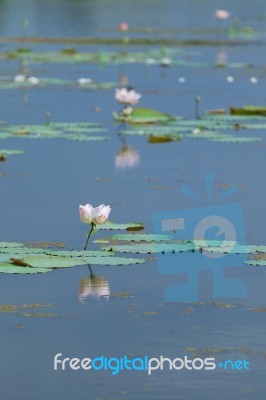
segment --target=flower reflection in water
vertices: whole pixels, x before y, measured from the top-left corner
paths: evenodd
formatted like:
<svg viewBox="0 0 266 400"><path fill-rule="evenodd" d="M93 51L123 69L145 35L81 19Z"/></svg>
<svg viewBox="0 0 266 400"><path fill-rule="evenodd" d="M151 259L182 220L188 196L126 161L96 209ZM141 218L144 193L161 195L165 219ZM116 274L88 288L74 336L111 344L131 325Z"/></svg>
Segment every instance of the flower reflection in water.
<svg viewBox="0 0 266 400"><path fill-rule="evenodd" d="M132 147L127 145L128 144L123 144L121 148L117 153L115 159L115 163L116 169L121 169L132 168L136 167L139 165L140 157L138 151Z"/></svg>
<svg viewBox="0 0 266 400"><path fill-rule="evenodd" d="M216 58L215 60L217 64L225 64L227 61L228 55L226 51L220 50L216 53Z"/></svg>
<svg viewBox="0 0 266 400"><path fill-rule="evenodd" d="M79 300L80 302L84 302L87 298L92 298L98 300L102 299L107 300L109 300L110 294L110 289L108 281L102 276L96 276L91 273L90 276L81 279L80 281L79 296Z"/></svg>

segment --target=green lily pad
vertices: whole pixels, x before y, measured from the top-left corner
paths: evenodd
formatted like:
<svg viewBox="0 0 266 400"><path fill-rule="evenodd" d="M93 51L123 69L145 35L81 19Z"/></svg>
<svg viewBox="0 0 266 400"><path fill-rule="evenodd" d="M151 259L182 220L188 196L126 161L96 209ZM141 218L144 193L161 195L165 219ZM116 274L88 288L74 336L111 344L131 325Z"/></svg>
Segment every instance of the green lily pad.
<svg viewBox="0 0 266 400"><path fill-rule="evenodd" d="M103 243L110 240L115 241L137 241L151 242L155 241L157 242L169 240L172 238L170 235L158 234L147 234L143 233L145 234L119 234L110 236L110 238L106 239L101 239L93 241L96 243Z"/></svg>
<svg viewBox="0 0 266 400"><path fill-rule="evenodd" d="M175 119L175 118L169 114L163 113L162 112L151 109L145 108L134 108L133 111L130 116L126 118L117 113L113 113L114 118L118 121L125 121L131 124L146 124L161 123L165 123L176 120Z"/></svg>
<svg viewBox="0 0 266 400"><path fill-rule="evenodd" d="M41 255L34 255L30 256L26 255L25 257L19 257L21 258L16 257L16 263L17 263L21 262L29 265L30 267L35 268L45 268L49 269L58 268L66 268L86 264L86 260L82 258L66 257L59 256Z"/></svg>
<svg viewBox="0 0 266 400"><path fill-rule="evenodd" d="M0 263L7 262L9 262L10 258L10 254L6 253L7 254L3 253L0 253Z"/></svg>
<svg viewBox="0 0 266 400"><path fill-rule="evenodd" d="M226 135L222 135L224 136L219 136L211 138L210 140L213 142L233 143L244 143L257 142L262 141L262 139L258 137L245 137Z"/></svg>
<svg viewBox="0 0 266 400"><path fill-rule="evenodd" d="M27 267L11 264L13 263L0 263L0 273L19 274L28 274L45 273L51 271L51 269L38 267L40 268L37 268Z"/></svg>
<svg viewBox="0 0 266 400"><path fill-rule="evenodd" d="M188 252L192 252L196 250L194 243L186 243L182 244L172 243L131 243L133 244L117 245L106 245L102 246L102 249L108 251L112 250L119 253L130 253L145 254L168 253Z"/></svg>
<svg viewBox="0 0 266 400"><path fill-rule="evenodd" d="M116 266L122 266L140 264L144 263L147 261L144 259L137 258L119 257L112 256L110 257L86 257L84 258L88 264L93 265L97 265Z"/></svg>
<svg viewBox="0 0 266 400"><path fill-rule="evenodd" d="M266 266L266 260L249 260L244 262L247 263L245 264L252 266Z"/></svg>
<svg viewBox="0 0 266 400"><path fill-rule="evenodd" d="M20 254L18 255L37 254L45 254L45 250L41 248L36 248L18 247L11 247L9 248L0 248L0 254L8 254L9 256L13 254L13 255Z"/></svg>
<svg viewBox="0 0 266 400"><path fill-rule="evenodd" d="M99 123L74 122L72 123L52 123L40 125L11 125L5 124L1 126L0 138L5 139L16 137L27 139L47 139L60 138L73 141L96 141L109 140L110 137L96 134L100 132L106 132L106 129L104 125ZM17 150L1 150L0 154L19 154L23 151Z"/></svg>
<svg viewBox="0 0 266 400"><path fill-rule="evenodd" d="M110 221L108 221L103 224L97 225L97 229L102 230L121 230L134 231L143 230L144 228L144 224L142 223L121 223L117 223Z"/></svg>
<svg viewBox="0 0 266 400"><path fill-rule="evenodd" d="M51 250L45 250L44 253L48 255L54 256L71 257L69 258L78 257L109 257L114 255L115 254L104 252L106 251L87 251L89 250L83 251L78 251L74 250L70 251L61 250L57 251Z"/></svg>
<svg viewBox="0 0 266 400"><path fill-rule="evenodd" d="M230 107L230 113L233 115L259 115L266 116L266 107L255 106L249 105L250 106L241 107L243 108Z"/></svg>
<svg viewBox="0 0 266 400"><path fill-rule="evenodd" d="M17 155L22 154L25 152L22 150L18 150L4 149L0 149L0 155L6 156L9 155Z"/></svg>
<svg viewBox="0 0 266 400"><path fill-rule="evenodd" d="M12 242L0 242L0 251L2 251L2 249L7 248L12 248L23 247L23 244L22 243Z"/></svg>
<svg viewBox="0 0 266 400"><path fill-rule="evenodd" d="M16 261L28 264L31 268L45 268L49 269L60 268L69 268L80 265L84 265L88 264L93 265L116 265L118 266L123 265L138 264L146 261L142 259L128 258L109 256L101 257L103 256L87 257L69 257L57 256L41 255L39 256L28 256L24 257Z"/></svg>

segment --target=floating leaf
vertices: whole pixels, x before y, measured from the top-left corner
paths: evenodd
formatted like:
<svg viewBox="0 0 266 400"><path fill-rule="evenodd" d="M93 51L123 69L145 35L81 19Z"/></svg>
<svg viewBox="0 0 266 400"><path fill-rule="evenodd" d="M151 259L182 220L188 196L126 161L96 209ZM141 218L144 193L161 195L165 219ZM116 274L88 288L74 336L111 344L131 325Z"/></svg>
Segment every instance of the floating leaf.
<svg viewBox="0 0 266 400"><path fill-rule="evenodd" d="M7 262L9 262L10 258L10 254L6 254L0 253L0 263Z"/></svg>
<svg viewBox="0 0 266 400"><path fill-rule="evenodd" d="M77 258L71 257L71 258L59 256L42 255L38 255L28 256L27 255L19 260L18 258L12 262L16 263L14 264L23 263L33 268L49 268L47 269L56 268L64 268L71 267L79 265L83 265L87 263L86 262L83 258Z"/></svg>
<svg viewBox="0 0 266 400"><path fill-rule="evenodd" d="M222 136L218 136L210 139L210 141L216 142L231 143L242 143L257 142L262 140L261 138L257 137L240 137L234 136L224 135Z"/></svg>
<svg viewBox="0 0 266 400"><path fill-rule="evenodd" d="M266 107L251 106L250 104L250 106L246 106L241 108L231 107L230 108L230 113L233 115L259 115L266 116Z"/></svg>
<svg viewBox="0 0 266 400"><path fill-rule="evenodd" d="M41 248L42 249L35 248L17 247L19 248L11 247L9 248L0 248L0 253L3 253L11 255L15 255L20 254L18 255L35 254L45 254L45 250Z"/></svg>
<svg viewBox="0 0 266 400"><path fill-rule="evenodd" d="M113 251L123 253L138 253L142 254L161 253L169 253L188 252L195 251L195 245L192 243L176 244L178 243L140 243L136 244L136 243L120 245L105 245L101 248L108 251L112 248Z"/></svg>
<svg viewBox="0 0 266 400"><path fill-rule="evenodd" d="M149 242L158 241L158 242L162 241L169 240L172 238L170 235L158 234L147 234L143 233L145 234L121 234L113 235L108 239L101 239L95 241L95 243L103 243L103 241L101 240L105 240L120 241L140 241Z"/></svg>
<svg viewBox="0 0 266 400"><path fill-rule="evenodd" d="M97 229L102 230L121 230L134 231L143 230L144 228L144 224L142 223L119 223L115 223L111 221L108 221L103 224L99 225L97 225Z"/></svg>
<svg viewBox="0 0 266 400"><path fill-rule="evenodd" d="M131 113L129 117L125 118L125 117L117 113L113 113L114 118L119 121L125 121L131 124L146 124L161 123L165 123L176 120L173 116L152 109L144 108L134 108L132 113Z"/></svg>
<svg viewBox="0 0 266 400"><path fill-rule="evenodd" d="M0 263L0 273L22 274L26 274L45 273L51 271L51 269L43 268L21 267L23 266L21 266L15 265L11 263Z"/></svg>
<svg viewBox="0 0 266 400"><path fill-rule="evenodd" d="M23 247L23 244L22 243L12 242L0 242L0 251L2 251L2 249L7 248L12 248Z"/></svg>
<svg viewBox="0 0 266 400"><path fill-rule="evenodd" d="M42 255L37 256L26 256L21 259L17 259L12 262L22 265L27 265L31 267L40 269L69 268L76 266L89 264L92 265L116 265L118 266L123 265L138 264L146 261L142 259L128 258L109 256L101 257L103 256L86 257L68 257L58 256Z"/></svg>
<svg viewBox="0 0 266 400"><path fill-rule="evenodd" d="M244 262L247 264L253 266L266 266L266 260L249 260Z"/></svg>
<svg viewBox="0 0 266 400"><path fill-rule="evenodd" d="M30 317L47 318L59 318L60 316L60 315L52 313L32 313L26 312L28 313L19 313L22 315L26 317Z"/></svg>
<svg viewBox="0 0 266 400"><path fill-rule="evenodd" d="M9 155L15 155L22 154L25 152L22 150L18 150L4 149L0 149L0 155L6 156Z"/></svg>
<svg viewBox="0 0 266 400"><path fill-rule="evenodd" d="M176 135L174 138L174 136L164 135L166 136L149 135L148 140L149 143L165 143L175 141L179 141L181 140L181 136Z"/></svg>
<svg viewBox="0 0 266 400"><path fill-rule="evenodd" d="M106 132L106 129L103 124L95 123L77 122L79 123L73 122L75 123L53 123L41 125L22 125L24 126L8 125L6 124L1 127L2 132L0 134L0 138L5 139L10 138L17 136L24 139L45 139L62 138L67 140L78 141L97 141L108 140L111 138L107 136L92 135L92 133ZM19 150L3 150L2 154L0 150L0 154L6 155L7 154L19 154L23 152Z"/></svg>
<svg viewBox="0 0 266 400"><path fill-rule="evenodd" d="M145 259L136 258L120 257L110 256L112 257L95 257L91 258L87 257L85 259L88 264L95 265L118 266L124 266L129 265L140 264L145 263Z"/></svg>
<svg viewBox="0 0 266 400"><path fill-rule="evenodd" d="M86 250L78 251L74 250L70 251L59 251L47 250L43 252L45 253L45 254L54 256L71 257L69 258L78 257L104 257L111 256L114 254L108 254L107 252L103 251L90 251Z"/></svg>

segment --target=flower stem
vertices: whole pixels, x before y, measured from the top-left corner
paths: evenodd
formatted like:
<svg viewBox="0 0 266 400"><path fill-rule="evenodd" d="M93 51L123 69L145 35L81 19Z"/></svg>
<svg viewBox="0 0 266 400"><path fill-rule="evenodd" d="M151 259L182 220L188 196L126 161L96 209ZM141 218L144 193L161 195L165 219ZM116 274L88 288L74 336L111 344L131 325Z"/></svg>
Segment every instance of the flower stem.
<svg viewBox="0 0 266 400"><path fill-rule="evenodd" d="M87 237L86 244L85 243L84 251L87 249L88 243L91 235L94 229L95 225L96 226L92 221L91 225L91 229Z"/></svg>
<svg viewBox="0 0 266 400"><path fill-rule="evenodd" d="M200 96L196 96L195 99L195 119L200 119L199 104L201 100Z"/></svg>

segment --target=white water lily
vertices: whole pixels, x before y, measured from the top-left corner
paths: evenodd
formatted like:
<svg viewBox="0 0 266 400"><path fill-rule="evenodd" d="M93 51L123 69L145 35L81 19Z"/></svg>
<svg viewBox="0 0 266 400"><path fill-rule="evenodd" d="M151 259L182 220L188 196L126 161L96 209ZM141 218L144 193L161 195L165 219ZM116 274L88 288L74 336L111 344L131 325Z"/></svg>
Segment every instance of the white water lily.
<svg viewBox="0 0 266 400"><path fill-rule="evenodd" d="M38 78L34 76L30 76L27 80L29 83L33 85L37 85L39 83L39 79Z"/></svg>
<svg viewBox="0 0 266 400"><path fill-rule="evenodd" d="M123 104L134 105L138 103L141 97L141 95L133 89L122 88L120 89L116 89L115 94L115 98L118 102Z"/></svg>
<svg viewBox="0 0 266 400"><path fill-rule="evenodd" d="M166 67L170 66L172 64L172 60L170 58L166 57L162 59L161 62L161 66Z"/></svg>
<svg viewBox="0 0 266 400"><path fill-rule="evenodd" d="M111 211L111 207L110 206L106 206L103 204L99 206L94 208L92 205L88 204L84 205L80 205L79 208L80 218L81 222L91 225L91 229L88 235L87 234L87 239L84 248L84 250L86 250L89 242L90 237L94 229L97 224L102 224L107 221L108 218Z"/></svg>
<svg viewBox="0 0 266 400"><path fill-rule="evenodd" d="M103 204L99 206L94 208L92 205L88 204L84 205L80 205L79 208L80 218L81 222L89 224L93 224L95 225L105 223L108 218L111 211L111 207L110 206L106 206Z"/></svg>
<svg viewBox="0 0 266 400"><path fill-rule="evenodd" d="M27 77L23 74L18 74L20 75L16 75L14 78L14 82L16 83L20 83L25 82L26 78Z"/></svg>
<svg viewBox="0 0 266 400"><path fill-rule="evenodd" d="M152 58L147 58L145 61L145 63L151 65L156 64L156 59Z"/></svg>
<svg viewBox="0 0 266 400"><path fill-rule="evenodd" d="M228 19L230 17L230 13L226 10L218 9L215 11L215 16L217 19L224 20Z"/></svg>
<svg viewBox="0 0 266 400"><path fill-rule="evenodd" d="M92 83L92 79L88 78L79 78L78 80L78 84L80 85L84 85Z"/></svg>

